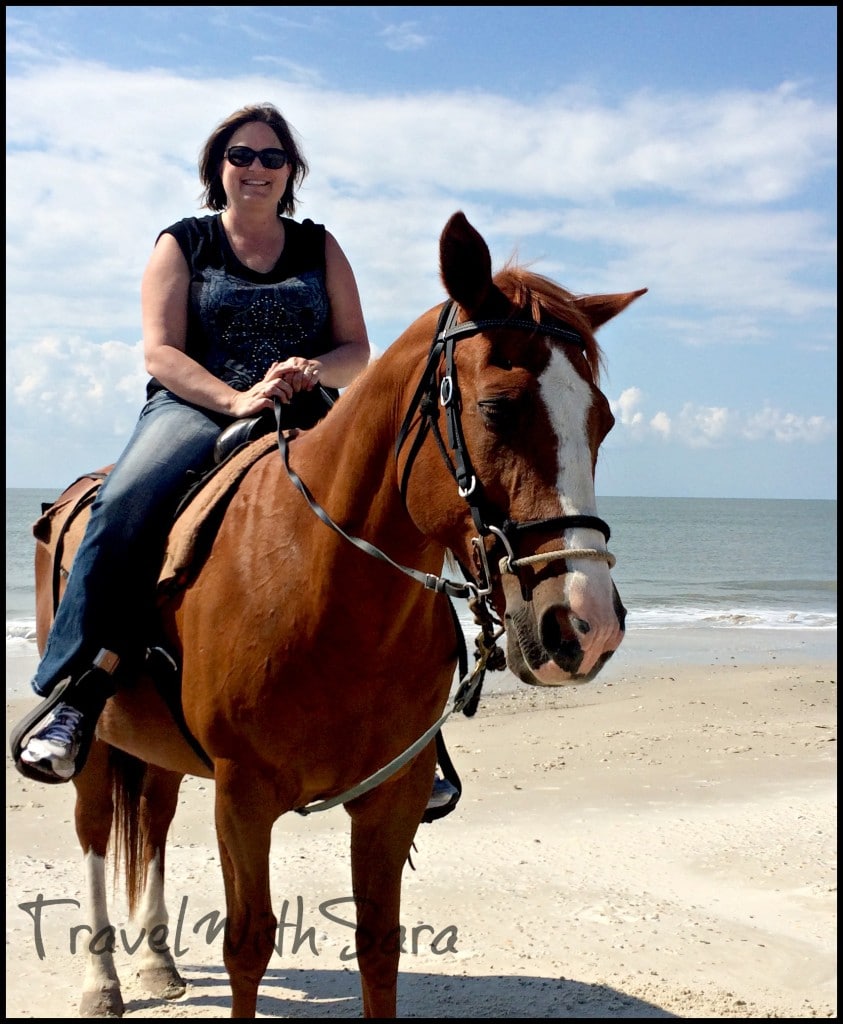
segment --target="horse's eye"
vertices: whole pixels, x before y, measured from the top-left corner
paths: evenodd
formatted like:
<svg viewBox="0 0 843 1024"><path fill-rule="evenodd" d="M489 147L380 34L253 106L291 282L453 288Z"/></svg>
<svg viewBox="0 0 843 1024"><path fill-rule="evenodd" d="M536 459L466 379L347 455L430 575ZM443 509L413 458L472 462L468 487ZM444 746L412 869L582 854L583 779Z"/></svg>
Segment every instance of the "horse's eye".
<svg viewBox="0 0 843 1024"><path fill-rule="evenodd" d="M478 407L484 420L489 427L499 431L514 426L517 418L517 402L511 399L502 397L497 397L493 399L483 399L478 402Z"/></svg>
<svg viewBox="0 0 843 1024"><path fill-rule="evenodd" d="M504 356L499 354L495 354L490 361L491 365L507 371L511 370L513 366L512 362Z"/></svg>

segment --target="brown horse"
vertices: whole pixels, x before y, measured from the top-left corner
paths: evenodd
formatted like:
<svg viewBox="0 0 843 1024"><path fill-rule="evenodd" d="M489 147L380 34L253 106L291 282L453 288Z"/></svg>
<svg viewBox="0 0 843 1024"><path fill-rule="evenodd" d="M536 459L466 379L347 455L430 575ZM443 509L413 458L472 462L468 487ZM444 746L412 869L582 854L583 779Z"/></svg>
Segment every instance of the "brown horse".
<svg viewBox="0 0 843 1024"><path fill-rule="evenodd" d="M600 351L593 333L645 291L577 297L545 278L511 265L493 277L488 245L460 212L451 217L440 238L440 275L450 300L420 317L347 389L324 421L290 439L278 428L278 446L245 470L222 518L207 557L174 593L161 593L160 632L180 671L184 732L147 672L124 682L105 708L87 765L77 778L76 831L86 856L94 933L108 925L102 868L113 823L123 842L130 903L139 925L150 931L168 920L163 898L165 845L182 777L187 773L215 780L215 818L226 896L225 962L232 990L231 1017L255 1017L258 989L271 956L277 923L269 894L270 832L279 816L341 802L351 818L350 848L364 1016L395 1017L400 893L402 873L430 793L436 758L433 736L446 708L461 650L448 596L465 596L489 610L507 630L507 665L526 684L553 686L591 681L623 640L625 611L611 580L607 525L597 517L593 478L599 448L614 420L598 384ZM102 952L90 957L82 1001L82 1016L121 1016L124 1006L112 958ZM186 989L169 950L148 944L140 975L157 997L174 998ZM40 644L45 639L54 569L41 561L37 574ZM450 558L466 584L440 575ZM130 786L124 761L136 769Z"/></svg>

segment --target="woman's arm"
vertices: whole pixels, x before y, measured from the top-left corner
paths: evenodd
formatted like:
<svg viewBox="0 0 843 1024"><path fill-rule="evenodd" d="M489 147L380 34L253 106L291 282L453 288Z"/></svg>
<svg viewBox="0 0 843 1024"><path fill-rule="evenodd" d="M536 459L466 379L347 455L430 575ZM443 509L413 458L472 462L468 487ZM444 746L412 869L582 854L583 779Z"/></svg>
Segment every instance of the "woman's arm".
<svg viewBox="0 0 843 1024"><path fill-rule="evenodd" d="M328 386L341 388L350 383L368 364L370 356L370 347L358 289L352 268L344 252L332 234L326 231L326 283L331 313L330 326L334 348L319 358L320 369L319 378L321 383Z"/></svg>

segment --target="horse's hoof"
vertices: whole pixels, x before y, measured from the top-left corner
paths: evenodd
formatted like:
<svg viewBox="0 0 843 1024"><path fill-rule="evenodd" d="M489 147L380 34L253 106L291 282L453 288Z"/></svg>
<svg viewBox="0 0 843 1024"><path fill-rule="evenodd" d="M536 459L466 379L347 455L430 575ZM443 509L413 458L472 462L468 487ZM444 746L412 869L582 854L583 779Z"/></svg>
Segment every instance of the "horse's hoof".
<svg viewBox="0 0 843 1024"><path fill-rule="evenodd" d="M186 990L186 984L174 967L158 967L140 970L138 974L139 980L147 993L158 998L169 999L177 999L184 995Z"/></svg>
<svg viewBox="0 0 843 1024"><path fill-rule="evenodd" d="M87 1018L122 1018L124 1011L124 1005L120 989L107 989L101 991L83 992L80 1007L80 1017Z"/></svg>

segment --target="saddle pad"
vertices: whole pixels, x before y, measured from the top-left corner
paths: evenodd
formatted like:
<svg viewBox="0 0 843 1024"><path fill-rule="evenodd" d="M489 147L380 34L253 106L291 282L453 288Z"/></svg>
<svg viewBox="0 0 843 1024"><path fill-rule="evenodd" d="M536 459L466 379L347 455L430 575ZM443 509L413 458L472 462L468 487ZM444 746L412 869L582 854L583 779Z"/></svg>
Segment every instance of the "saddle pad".
<svg viewBox="0 0 843 1024"><path fill-rule="evenodd" d="M243 476L255 463L277 447L277 436L273 433L259 438L239 448L212 472L202 479L183 505L169 534L161 572L158 581L159 592L166 596L186 585L202 563L233 494Z"/></svg>
<svg viewBox="0 0 843 1024"><path fill-rule="evenodd" d="M51 567L51 587L50 596L53 613L63 592L75 553L82 539L88 518L87 512L97 493L102 481L113 467L109 466L78 478L50 506L42 506L42 514L33 525L32 532L36 540L36 564Z"/></svg>

